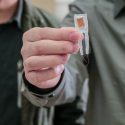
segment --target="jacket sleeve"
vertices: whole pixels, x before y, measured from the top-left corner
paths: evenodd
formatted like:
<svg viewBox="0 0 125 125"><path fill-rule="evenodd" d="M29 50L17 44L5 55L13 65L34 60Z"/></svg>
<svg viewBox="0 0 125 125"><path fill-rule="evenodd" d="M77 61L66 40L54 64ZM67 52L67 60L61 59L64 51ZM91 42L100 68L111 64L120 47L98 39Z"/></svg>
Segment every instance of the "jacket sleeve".
<svg viewBox="0 0 125 125"><path fill-rule="evenodd" d="M57 88L51 92L47 94L41 95L35 93L31 91L27 88L23 82L22 81L22 86L21 90L23 93L27 98L30 101L37 106L49 106L63 104L67 102L70 102L74 100L77 96L81 94L81 89L85 80L87 77L87 72L86 68L83 64L82 60L82 56L81 56L78 54L72 54L68 62L65 66L64 74L62 79ZM71 7L71 10L67 17L65 19L63 25L68 26L73 26L73 17L74 13L81 13L77 8L73 7Z"/></svg>
<svg viewBox="0 0 125 125"><path fill-rule="evenodd" d="M57 88L51 92L47 94L41 95L34 93L28 89L25 85L26 84L22 82L22 86L21 90L25 96L26 96L29 101L37 106L49 106L63 104L67 102L69 102L73 101L76 97L77 95L81 95L81 89L86 78L87 78L87 74L86 69L82 63L81 58L80 60L80 55L77 55L75 54L71 56L69 61L65 66L65 67L64 75L61 82Z"/></svg>

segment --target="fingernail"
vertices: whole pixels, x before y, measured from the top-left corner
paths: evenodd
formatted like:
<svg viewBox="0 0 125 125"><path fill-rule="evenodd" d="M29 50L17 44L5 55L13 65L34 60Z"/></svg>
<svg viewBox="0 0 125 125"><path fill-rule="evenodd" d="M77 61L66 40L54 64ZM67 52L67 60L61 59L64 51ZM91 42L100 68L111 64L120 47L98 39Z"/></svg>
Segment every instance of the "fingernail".
<svg viewBox="0 0 125 125"><path fill-rule="evenodd" d="M74 42L79 40L79 32L72 32L72 34L71 32L69 36L70 40L74 41Z"/></svg>
<svg viewBox="0 0 125 125"><path fill-rule="evenodd" d="M80 40L83 40L84 38L84 36L81 32L81 34L78 32L72 32L71 34L70 32L69 38L70 36L70 40L76 42Z"/></svg>
<svg viewBox="0 0 125 125"><path fill-rule="evenodd" d="M54 68L54 69L57 74L59 74L63 71L64 67L64 65L59 65Z"/></svg>

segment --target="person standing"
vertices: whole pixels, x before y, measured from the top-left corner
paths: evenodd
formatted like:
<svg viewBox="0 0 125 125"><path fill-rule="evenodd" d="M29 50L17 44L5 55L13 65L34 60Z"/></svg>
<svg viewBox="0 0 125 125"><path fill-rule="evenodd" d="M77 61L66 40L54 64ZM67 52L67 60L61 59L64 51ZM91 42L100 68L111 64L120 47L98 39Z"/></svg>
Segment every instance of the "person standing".
<svg viewBox="0 0 125 125"><path fill-rule="evenodd" d="M91 46L91 52L89 56L90 61L87 67L87 70L89 74L89 97L88 101L86 117L85 121L85 125L125 125L125 118L124 120L125 112L125 107L124 109L125 101L125 39L125 0L78 0L70 5L70 12L65 21L68 25L73 23L73 18L74 14L87 13L88 17L89 25L89 31ZM27 90L27 86L22 87L26 90L25 96L36 105L41 106L48 106L55 105L70 101L75 97L80 90L80 86L77 92L78 87L84 79L81 78L84 76L84 65L83 61L84 57L79 55L71 55L70 59L66 58L67 59L63 64L58 56L55 57L56 61L54 63L50 63L46 66L51 68L45 69L45 65L42 64L42 60L44 60L44 63L48 60L44 58L49 55L47 54L51 55L58 54L56 55L64 54L67 56L76 52L76 46L77 42L73 42L79 40L79 35L81 34L75 32L75 29L72 29L75 33L71 38L71 28L66 28L64 29L48 29L47 32L52 30L54 34L46 34L46 39L51 41L51 46L56 46L53 50L49 51L47 46L39 46L45 51L39 51L40 54L45 54L46 56L37 59L41 59L41 66L39 64L39 60L35 64L32 55L38 55L36 53L29 51L24 52L24 48L27 48L31 44L25 44L29 37L31 41L33 40L36 45L39 39L35 34L40 34L40 31L45 33L44 29L34 31L32 29L24 34L24 44L22 48L22 54L24 61L24 65L28 59L27 55L30 55L30 62L34 67L28 66L30 65L25 65L24 70L25 75L24 79L28 81L29 85L32 84L40 89L50 89L52 90L44 95L42 92L37 94L32 91ZM38 70L33 70L38 67L42 70L39 73ZM30 35L34 33L35 38ZM61 50L65 48L65 52L61 51ZM45 77L44 79L45 74L50 74ZM46 41L43 38L42 41ZM35 48L35 45L31 47ZM62 36L59 35L62 34ZM58 42L55 41L58 40Z"/></svg>
<svg viewBox="0 0 125 125"><path fill-rule="evenodd" d="M33 6L28 2L24 0L0 0L0 45L1 43L0 50L0 64L1 68L0 79L0 90L1 94L0 103L0 125L31 125L35 124L36 125L43 125L47 123L48 125L53 120L51 115L53 111L53 108L39 108L32 105L25 97L21 96L20 91L19 93L18 89L20 86L20 78L22 66L22 59L20 54L20 50L22 46L22 36L24 32L33 27L57 27L61 26L59 24L50 14L43 10L37 8ZM74 119L73 121L72 119L74 125L76 124ZM76 111L79 112L79 111L76 106ZM79 115L82 115L81 110ZM56 115L55 113L55 117L56 119ZM70 122L70 117L69 120Z"/></svg>

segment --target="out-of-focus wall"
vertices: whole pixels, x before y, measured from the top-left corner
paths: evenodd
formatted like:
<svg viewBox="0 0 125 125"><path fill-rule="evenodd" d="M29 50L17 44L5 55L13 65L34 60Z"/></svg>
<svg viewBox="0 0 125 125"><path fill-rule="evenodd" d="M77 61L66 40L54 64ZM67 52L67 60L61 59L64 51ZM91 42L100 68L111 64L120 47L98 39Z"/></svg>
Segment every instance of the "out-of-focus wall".
<svg viewBox="0 0 125 125"><path fill-rule="evenodd" d="M55 11L55 15L59 18L57 19L62 20L68 12L69 11L68 6L70 3L74 1L75 0L55 0L56 6Z"/></svg>
<svg viewBox="0 0 125 125"><path fill-rule="evenodd" d="M58 19L61 21L68 12L68 4L74 1L75 0L29 0L32 1L33 4L48 11L49 12L55 15L57 18Z"/></svg>
<svg viewBox="0 0 125 125"><path fill-rule="evenodd" d="M56 4L55 5L55 0L29 0L32 1L33 4L48 11L51 12L49 13L55 12Z"/></svg>

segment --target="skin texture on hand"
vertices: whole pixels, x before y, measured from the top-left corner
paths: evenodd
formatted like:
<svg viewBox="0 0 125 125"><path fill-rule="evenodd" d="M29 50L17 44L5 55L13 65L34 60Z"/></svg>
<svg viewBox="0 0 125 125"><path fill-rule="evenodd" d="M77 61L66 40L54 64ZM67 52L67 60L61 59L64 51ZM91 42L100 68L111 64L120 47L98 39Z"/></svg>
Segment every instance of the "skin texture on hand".
<svg viewBox="0 0 125 125"><path fill-rule="evenodd" d="M60 79L62 71L63 73L64 68L64 64L68 61L70 54L78 52L79 48L78 43L79 40L83 39L83 38L82 34L78 32L75 28L47 28L49 27L44 28L40 28L36 27L24 33L23 38L23 45L21 51L21 55L22 53L24 67L25 75L26 79L32 84L39 88L50 88L55 86L58 82Z"/></svg>

